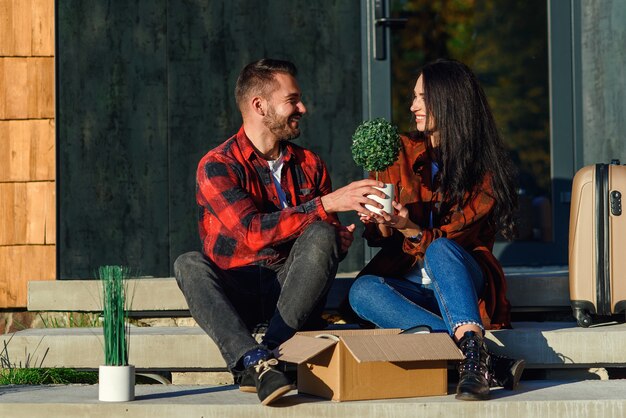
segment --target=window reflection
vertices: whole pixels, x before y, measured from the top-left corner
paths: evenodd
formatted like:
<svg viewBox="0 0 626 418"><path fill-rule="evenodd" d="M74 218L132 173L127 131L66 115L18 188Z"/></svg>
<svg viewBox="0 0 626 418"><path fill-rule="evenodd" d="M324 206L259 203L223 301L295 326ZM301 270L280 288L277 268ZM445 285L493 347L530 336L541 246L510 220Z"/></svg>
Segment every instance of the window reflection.
<svg viewBox="0 0 626 418"><path fill-rule="evenodd" d="M519 191L520 205L517 240L552 241L552 227L550 160L547 10L546 0L390 0L392 17L403 17L409 19L405 29L392 31L392 113L394 122L405 132L414 129L409 108L410 100L406 92L412 92L416 71L421 65L438 58L453 58L468 64L478 76L488 97L499 129L519 170Z"/></svg>

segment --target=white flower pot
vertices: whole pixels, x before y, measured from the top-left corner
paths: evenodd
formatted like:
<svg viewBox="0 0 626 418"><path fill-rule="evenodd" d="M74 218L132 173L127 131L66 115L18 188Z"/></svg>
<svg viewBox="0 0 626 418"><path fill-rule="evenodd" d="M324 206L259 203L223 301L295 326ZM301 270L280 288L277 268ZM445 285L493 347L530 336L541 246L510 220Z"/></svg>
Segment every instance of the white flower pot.
<svg viewBox="0 0 626 418"><path fill-rule="evenodd" d="M375 187L376 189L380 190L387 195L387 198L380 198L374 195L368 195L367 197L380 203L384 206L382 210L389 214L393 214L393 208L392 204L394 197L394 189L393 184L388 183L387 182L383 188ZM366 204L365 208L379 215L381 210L370 205Z"/></svg>
<svg viewBox="0 0 626 418"><path fill-rule="evenodd" d="M107 366L103 365L99 367L99 400L107 402L124 402L134 400L135 394L135 366L131 365L125 366Z"/></svg>

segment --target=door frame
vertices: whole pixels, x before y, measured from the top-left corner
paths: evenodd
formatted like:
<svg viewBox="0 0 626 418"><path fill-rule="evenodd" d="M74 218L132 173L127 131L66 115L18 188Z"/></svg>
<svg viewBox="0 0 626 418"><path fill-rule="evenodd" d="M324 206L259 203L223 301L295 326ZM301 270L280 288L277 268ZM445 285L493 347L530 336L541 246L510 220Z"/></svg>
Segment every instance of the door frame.
<svg viewBox="0 0 626 418"><path fill-rule="evenodd" d="M580 107L581 100L580 25L580 5L574 0L567 1L547 0L548 16L548 38L550 134L550 152L552 195L553 237L552 242L496 242L493 251L503 264L509 266L526 266L567 265L567 257L571 182L576 169L582 165L582 123ZM391 120L391 79L390 54L386 54L386 59L381 60L374 58L375 42L375 23L374 10L376 2L383 2L385 9L389 11L389 0L361 0L363 99L363 120L381 117ZM369 261L376 251L365 244L365 262ZM387 52L390 47L390 33L387 27L384 42Z"/></svg>

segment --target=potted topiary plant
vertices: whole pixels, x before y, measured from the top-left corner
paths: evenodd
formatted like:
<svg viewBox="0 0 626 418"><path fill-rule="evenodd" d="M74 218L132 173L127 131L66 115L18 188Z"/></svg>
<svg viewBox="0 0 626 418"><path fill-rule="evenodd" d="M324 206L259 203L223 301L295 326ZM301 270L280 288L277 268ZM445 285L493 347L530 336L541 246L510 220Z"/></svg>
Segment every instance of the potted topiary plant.
<svg viewBox="0 0 626 418"><path fill-rule="evenodd" d="M130 274L128 268L120 266L101 266L97 272L102 285L103 321L105 364L99 367L99 401L120 402L134 400L135 384L135 367L128 364L129 332L129 327L127 319L127 291L126 280Z"/></svg>
<svg viewBox="0 0 626 418"><path fill-rule="evenodd" d="M366 170L370 172L374 172L377 180L379 172L385 170L397 160L401 146L400 136L396 127L383 118L379 118L364 122L358 126L353 135L351 149L354 161ZM387 199L382 199L377 196L369 195L368 197L379 202L385 206L382 210L391 215L393 210L392 202L394 198L394 191L393 184L386 183L384 188L378 188L387 195ZM369 205L364 206L373 212L380 214L380 210Z"/></svg>

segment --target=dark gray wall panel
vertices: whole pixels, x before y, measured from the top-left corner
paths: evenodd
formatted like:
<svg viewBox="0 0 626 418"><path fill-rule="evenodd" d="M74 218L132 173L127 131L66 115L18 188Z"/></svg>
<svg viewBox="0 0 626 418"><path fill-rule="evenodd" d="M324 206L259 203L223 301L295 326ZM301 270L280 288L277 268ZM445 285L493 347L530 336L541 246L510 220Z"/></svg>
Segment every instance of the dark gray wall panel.
<svg viewBox="0 0 626 418"><path fill-rule="evenodd" d="M64 0L58 2L57 24L59 36L57 49L58 71L58 153L59 223L58 227L59 271L61 278L93 277L94 270L101 264L125 264L144 274L166 274L169 270L168 247L168 227L167 118L165 0L152 1L126 0L91 2Z"/></svg>
<svg viewBox="0 0 626 418"><path fill-rule="evenodd" d="M263 57L271 57L291 60L298 66L300 83L308 113L303 120L302 136L296 142L319 153L328 165L335 189L363 175L352 161L349 149L352 132L360 121L361 107L360 48L360 19L357 4L340 1L313 2L307 1L269 1L258 7L258 3L248 1L212 2L171 0L168 7L169 91L169 123L171 178L171 259L185 251L199 248L193 190L196 165L202 155L235 133L242 122L234 101L233 90L239 70L247 63ZM359 239L340 269L344 271L360 269L363 261L362 243ZM342 218L346 222L357 222L356 216Z"/></svg>
<svg viewBox="0 0 626 418"><path fill-rule="evenodd" d="M586 0L581 3L582 15L582 49L581 53L582 63L582 112L584 165L605 162L617 158L626 163L626 72L626 2L619 0Z"/></svg>
<svg viewBox="0 0 626 418"><path fill-rule="evenodd" d="M241 122L233 97L234 84L240 68L248 62L265 56L293 60L300 69L299 79L309 113L303 121L303 135L297 141L319 153L329 165L335 189L362 175L352 161L349 150L351 133L361 120L360 25L359 2L331 1L247 1L119 0L84 2L76 0L58 1L57 29L58 91L59 266L60 278L91 277L96 266L107 263L125 263L145 275L169 276L174 259L184 251L199 249L194 179L197 162L206 152L236 132ZM359 239L340 268L344 272L362 267L363 245ZM342 221L357 222L356 216L342 216Z"/></svg>

